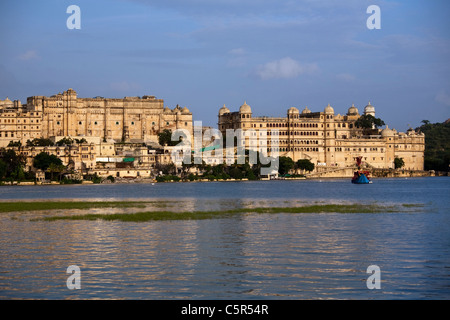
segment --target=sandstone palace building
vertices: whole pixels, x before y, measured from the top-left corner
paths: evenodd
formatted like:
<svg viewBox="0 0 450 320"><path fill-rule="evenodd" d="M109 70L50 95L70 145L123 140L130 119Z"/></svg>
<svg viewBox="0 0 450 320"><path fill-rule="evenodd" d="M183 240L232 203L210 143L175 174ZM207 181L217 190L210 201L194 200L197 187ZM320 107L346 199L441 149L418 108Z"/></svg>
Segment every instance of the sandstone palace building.
<svg viewBox="0 0 450 320"><path fill-rule="evenodd" d="M65 92L48 97L42 96L34 96L27 98L27 103L23 105L18 101L12 101L7 98L0 102L0 146L6 147L11 140L18 141L25 145L26 141L36 138L48 138L58 136L73 136L100 137L104 140L112 139L117 142L124 141L138 141L142 142L157 141L157 134L164 129L174 130L179 128L186 129L192 132L192 114L186 107L182 108L178 106L173 109L164 106L164 101L153 96L133 97L126 97L122 99L112 99L100 97L90 98L79 98L74 90L69 89Z"/></svg>
<svg viewBox="0 0 450 320"><path fill-rule="evenodd" d="M129 97L114 99L101 97L87 98L80 98L74 90L70 89L52 96L32 96L27 98L26 104L8 99L0 100L0 148L13 147L29 158L30 170L33 157L41 151L54 154L61 158L65 165L73 164L74 171L94 172L100 175L129 176L152 175L152 169L156 164L171 163L171 147L158 145L158 136L165 128L170 130L183 129L194 135L193 114L185 107L176 106L172 109L164 105L164 101L153 96ZM356 157L361 157L365 166L385 169L394 168L394 158L403 158L405 170L424 170L425 134L409 129L406 133L398 132L394 129L373 129L368 132L356 127L355 123L361 116L358 109L352 105L344 115L336 114L333 108L329 105L322 111L313 112L306 107L301 112L295 107L288 108L286 117L276 117L254 116L251 107L245 103L237 111L232 112L225 106L220 108L218 116L218 128L225 137L227 129L251 130L256 136L264 130L267 134L267 151L270 156L275 151L281 156L287 156L296 161L300 159L308 159L316 165L316 170L355 167ZM85 142L70 146L35 147L26 143L37 138L44 138L56 141L66 137L76 139L83 137ZM364 109L363 114L375 115L375 108L369 103ZM270 145L270 137L277 132L278 145ZM202 159L207 162L205 152Z"/></svg>
<svg viewBox="0 0 450 320"><path fill-rule="evenodd" d="M300 159L308 159L319 167L351 167L355 165L356 158L361 156L365 166L376 168L394 168L394 161L395 157L402 158L405 164L404 168L410 170L424 170L425 135L410 129L404 134L393 129L373 130L368 134L354 125L356 121L360 116L359 111L353 104L345 115L335 114L334 108L329 105L320 112L313 112L306 107L301 112L295 107L288 108L286 117L254 117L250 106L245 103L235 112L231 112L225 105L219 110L218 121L219 129L224 136L227 129L255 130L256 136L259 136L258 131L266 130L267 138L267 149L269 156L272 151L277 151L280 156L287 156L296 161ZM270 146L270 136L277 130L279 142L277 146ZM364 109L364 114L375 116L375 108L369 103Z"/></svg>

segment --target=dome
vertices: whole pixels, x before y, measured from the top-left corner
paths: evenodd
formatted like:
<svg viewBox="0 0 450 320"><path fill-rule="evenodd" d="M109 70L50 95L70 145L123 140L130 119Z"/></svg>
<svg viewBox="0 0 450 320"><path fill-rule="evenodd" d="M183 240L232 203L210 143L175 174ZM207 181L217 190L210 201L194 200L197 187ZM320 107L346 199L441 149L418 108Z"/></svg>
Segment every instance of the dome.
<svg viewBox="0 0 450 320"><path fill-rule="evenodd" d="M304 114L311 113L311 109L310 111L307 106L306 106L304 110L303 109L302 114Z"/></svg>
<svg viewBox="0 0 450 320"><path fill-rule="evenodd" d="M252 112L250 106L246 104L246 102L244 102L244 104L240 107L239 112L242 113L250 113Z"/></svg>
<svg viewBox="0 0 450 320"><path fill-rule="evenodd" d="M223 108L222 106L219 110L219 115L222 115L226 113L229 113L230 111L225 105L224 103Z"/></svg>
<svg viewBox="0 0 450 320"><path fill-rule="evenodd" d="M294 113L298 114L299 112L299 110L297 108L293 107L292 107L288 109L288 112L289 114Z"/></svg>
<svg viewBox="0 0 450 320"><path fill-rule="evenodd" d="M386 128L381 131L381 136L383 137L394 136L394 131L388 128L388 126L386 126Z"/></svg>
<svg viewBox="0 0 450 320"><path fill-rule="evenodd" d="M334 114L334 109L329 105L331 104L328 104L324 111L325 114Z"/></svg>
<svg viewBox="0 0 450 320"><path fill-rule="evenodd" d="M375 108L371 105L370 100L367 106L366 106L364 110L364 114L369 114L373 116L375 116Z"/></svg>
<svg viewBox="0 0 450 320"><path fill-rule="evenodd" d="M183 113L190 113L190 111L187 107L183 107L181 111Z"/></svg>
<svg viewBox="0 0 450 320"><path fill-rule="evenodd" d="M353 103L352 105L348 110L347 115L359 115L359 111L358 110L354 105Z"/></svg>

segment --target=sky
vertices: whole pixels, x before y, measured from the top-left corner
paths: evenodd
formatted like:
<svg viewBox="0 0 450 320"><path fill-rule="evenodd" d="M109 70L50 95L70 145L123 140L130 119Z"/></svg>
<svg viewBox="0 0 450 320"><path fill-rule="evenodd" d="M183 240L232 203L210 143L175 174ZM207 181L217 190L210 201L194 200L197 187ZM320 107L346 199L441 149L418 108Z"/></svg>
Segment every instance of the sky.
<svg viewBox="0 0 450 320"><path fill-rule="evenodd" d="M377 114L389 127L402 131L420 126L422 121L443 122L450 117L450 1L446 0L238 0L42 0L1 0L0 5L0 99L20 100L26 104L26 98L35 95L49 96L73 88L81 98L100 96L110 98L151 95L161 98L170 109L178 105L189 108L195 121L202 121L203 125L217 127L218 109L225 104L231 111L237 111L244 102L251 106L254 116L284 117L291 106L303 110L306 106L314 112L322 111L329 103L337 114L346 114L352 103L362 112L370 100ZM80 7L80 29L69 29L66 21L73 22L73 11L66 12L70 4ZM374 22L373 11L366 12L370 5L379 6L379 29L368 28L367 22Z"/></svg>

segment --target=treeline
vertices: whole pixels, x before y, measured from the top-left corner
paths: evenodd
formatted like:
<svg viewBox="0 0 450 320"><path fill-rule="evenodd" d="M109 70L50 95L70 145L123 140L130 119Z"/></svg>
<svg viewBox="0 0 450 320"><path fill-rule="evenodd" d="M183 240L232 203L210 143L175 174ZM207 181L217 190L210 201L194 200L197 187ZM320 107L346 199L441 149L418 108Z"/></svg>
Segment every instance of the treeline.
<svg viewBox="0 0 450 320"><path fill-rule="evenodd" d="M84 138L78 139L74 139L66 137L65 137L54 143L51 139L45 138L35 138L32 140L27 140L26 143L26 147L45 146L68 146L74 144L88 143L86 142L88 141ZM8 145L8 147L21 147L22 145L23 144L19 141L10 141Z"/></svg>
<svg viewBox="0 0 450 320"><path fill-rule="evenodd" d="M20 153L18 153L13 149L0 148L0 185L4 182L23 181L36 181L36 170L41 170L45 173L45 180L58 181L63 184L81 183L83 181L78 179L68 178L65 176L75 173L72 169L64 165L62 161L59 157L43 152L38 154L33 158L32 165L34 169L26 170L27 157ZM101 178L96 175L92 175L85 174L82 179L93 181L95 183L100 183Z"/></svg>
<svg viewBox="0 0 450 320"><path fill-rule="evenodd" d="M424 170L449 171L450 157L450 119L442 123L431 123L427 120L422 121L423 125L417 128L416 131L419 130L425 134L425 143L424 166Z"/></svg>
<svg viewBox="0 0 450 320"><path fill-rule="evenodd" d="M206 179L211 181L218 180L226 180L231 179L240 180L244 179L251 180L258 180L262 178L261 173L261 167L270 167L271 164L263 165L259 162L256 164L250 165L247 160L245 164L236 164L228 165L224 164L212 165L203 163L201 164L183 164L182 172L178 173L174 164L164 165L157 165L156 169L161 173L156 178L157 182L176 181L193 181ZM278 158L278 165L273 169L282 177L301 177L305 175L301 174L297 174L296 171L299 170L303 172L309 171L313 171L315 167L313 163L306 159L299 160L295 162L289 157L282 156ZM191 168L196 168L198 173L192 173Z"/></svg>

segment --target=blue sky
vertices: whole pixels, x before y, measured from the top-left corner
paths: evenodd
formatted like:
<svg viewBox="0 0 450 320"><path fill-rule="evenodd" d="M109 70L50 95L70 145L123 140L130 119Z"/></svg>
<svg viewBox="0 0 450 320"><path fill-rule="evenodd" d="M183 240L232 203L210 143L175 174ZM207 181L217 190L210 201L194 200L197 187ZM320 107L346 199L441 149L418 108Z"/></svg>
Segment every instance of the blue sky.
<svg viewBox="0 0 450 320"><path fill-rule="evenodd" d="M400 1L370 0L119 0L112 1L58 0L40 1L6 0L0 2L2 17L0 21L0 99L19 99L24 103L29 95L52 95L73 87L80 97L114 97L154 95L165 100L165 104L172 108L177 104L188 107L193 113L194 120L216 127L218 110L224 104L233 112L246 101L251 107L255 116L285 116L288 108L294 106L301 110L306 106L313 111L322 111L329 102L337 113L345 114L353 102L361 112L369 100L375 106L377 115L391 127L404 132L409 126L416 127L425 119L439 123L450 117L450 2L445 0L404 0ZM70 30L66 27L67 7L73 4L81 8L81 30ZM370 15L366 12L368 5L378 5L381 10L381 29L369 30L365 24Z"/></svg>

